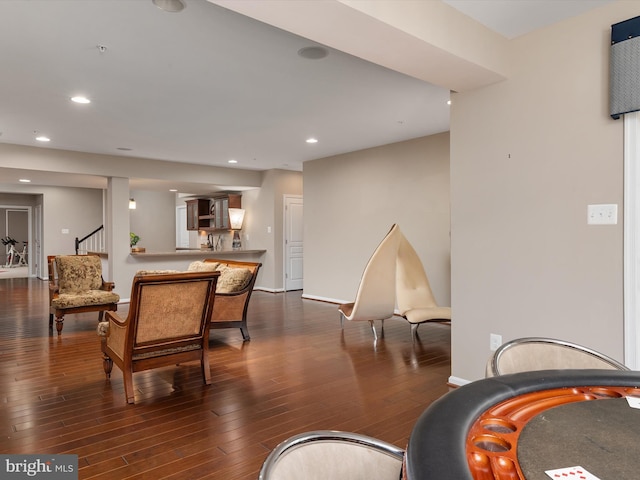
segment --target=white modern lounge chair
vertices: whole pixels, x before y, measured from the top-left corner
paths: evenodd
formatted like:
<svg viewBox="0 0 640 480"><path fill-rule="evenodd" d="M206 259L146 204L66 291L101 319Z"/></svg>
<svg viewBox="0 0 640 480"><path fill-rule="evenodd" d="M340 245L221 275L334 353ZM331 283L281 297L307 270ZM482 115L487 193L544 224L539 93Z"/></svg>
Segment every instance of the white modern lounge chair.
<svg viewBox="0 0 640 480"><path fill-rule="evenodd" d="M394 316L396 288L396 259L401 232L395 223L372 255L367 264L363 273L354 302L340 305L338 309L341 315L341 326L344 327L344 319L352 321L368 321L371 326L375 340L377 340L377 334L375 328L374 321L389 318Z"/></svg>
<svg viewBox="0 0 640 480"><path fill-rule="evenodd" d="M431 289L429 281L419 256L404 235L400 233L397 257L396 278L396 294L398 310L403 317L410 323L412 339L415 341L419 325L426 322L451 322L451 308L438 306Z"/></svg>

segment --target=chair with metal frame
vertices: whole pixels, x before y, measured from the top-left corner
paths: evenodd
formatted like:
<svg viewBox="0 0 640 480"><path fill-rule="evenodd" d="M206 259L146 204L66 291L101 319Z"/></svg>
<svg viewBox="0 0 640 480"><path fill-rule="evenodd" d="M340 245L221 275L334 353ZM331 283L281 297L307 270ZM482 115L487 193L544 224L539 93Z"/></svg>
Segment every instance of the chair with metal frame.
<svg viewBox="0 0 640 480"><path fill-rule="evenodd" d="M302 433L289 438L278 445L268 456L264 462L259 475L259 480L327 480L367 480L371 479L384 480L398 480L401 476L404 454L404 450L391 444L375 438L356 433L326 430L319 430Z"/></svg>
<svg viewBox="0 0 640 480"><path fill-rule="evenodd" d="M411 325L412 340L416 341L417 331L420 324L430 322L451 323L451 308L438 305L432 292L428 278L418 254L404 235L400 235L397 257L396 278L396 288L397 304L399 312Z"/></svg>
<svg viewBox="0 0 640 480"><path fill-rule="evenodd" d="M558 339L539 337L526 337L512 340L501 345L490 358L486 366L485 376L490 377L529 371L560 369L591 369L630 370L625 365L597 351L581 345Z"/></svg>
<svg viewBox="0 0 640 480"><path fill-rule="evenodd" d="M396 297L396 259L401 232L398 225L394 224L372 255L367 264L361 278L354 302L340 305L338 309L341 316L341 326L344 327L344 319L352 321L369 321L376 341L377 337L374 320L381 320L384 327L384 320L394 315Z"/></svg>

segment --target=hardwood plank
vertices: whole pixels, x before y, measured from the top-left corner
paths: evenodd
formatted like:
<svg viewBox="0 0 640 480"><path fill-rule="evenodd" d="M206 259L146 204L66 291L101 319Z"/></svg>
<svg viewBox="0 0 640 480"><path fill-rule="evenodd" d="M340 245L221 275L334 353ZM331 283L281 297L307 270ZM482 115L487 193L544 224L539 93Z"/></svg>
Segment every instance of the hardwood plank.
<svg viewBox="0 0 640 480"><path fill-rule="evenodd" d="M211 386L203 386L197 362L134 374L136 405L125 404L121 372L115 366L110 381L105 378L96 327L97 314L80 314L66 318L62 336L49 329L47 283L36 279L0 279L0 441L0 451L7 453L70 453L79 455L79 479L255 479L268 452L289 436L309 430L336 429L363 433L405 447L416 419L429 404L449 390L446 384L450 371L450 326L437 324L420 326L418 342L412 343L408 322L395 317L386 321L375 346L368 323L349 322L341 329L336 305L301 299L301 291L276 294L257 291L252 297L249 313L250 342L243 342L239 329L214 330L210 337ZM127 306L122 305L118 313L126 316Z"/></svg>

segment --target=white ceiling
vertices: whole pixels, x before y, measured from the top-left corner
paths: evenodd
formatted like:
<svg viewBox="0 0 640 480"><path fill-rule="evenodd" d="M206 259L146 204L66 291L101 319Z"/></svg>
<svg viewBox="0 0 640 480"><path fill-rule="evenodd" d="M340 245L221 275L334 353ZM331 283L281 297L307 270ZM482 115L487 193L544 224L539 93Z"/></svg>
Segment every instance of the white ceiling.
<svg viewBox="0 0 640 480"><path fill-rule="evenodd" d="M315 61L302 58L296 52L315 43L201 0L185 0L187 7L180 13L166 13L154 6L150 0L4 0L0 2L0 57L3 63L0 78L0 142L50 148L229 167L230 158L239 161L234 168L265 170L275 168L301 170L304 161L446 131L449 127L448 91L329 48L329 56ZM603 4L610 0L445 0L448 4L510 38ZM81 93L93 99L91 105L76 105L68 98ZM33 183L61 184L61 180L49 174ZM36 133L52 139L45 145L35 142ZM90 177L65 182L86 184ZM304 142L312 136L320 140L314 145ZM9 177L0 169L0 179Z"/></svg>
<svg viewBox="0 0 640 480"><path fill-rule="evenodd" d="M512 39L538 29L568 18L579 15L587 11L616 0L442 0L446 3L498 33L507 38Z"/></svg>
<svg viewBox="0 0 640 480"><path fill-rule="evenodd" d="M164 13L148 0L122 1L32 0L0 2L0 56L3 60L0 82L0 140L9 144L36 145L34 130L50 137L49 148L151 158L228 167L228 159L237 159L239 168L262 169L281 168L300 170L303 161L448 130L448 91L333 50L321 60L302 59L296 52L315 43L240 15L203 0L186 0L187 6L181 13ZM68 98L81 92L92 99L91 105L73 105ZM319 143L310 146L304 141L313 135ZM97 45L107 47L102 53ZM124 153L117 148L131 148Z"/></svg>

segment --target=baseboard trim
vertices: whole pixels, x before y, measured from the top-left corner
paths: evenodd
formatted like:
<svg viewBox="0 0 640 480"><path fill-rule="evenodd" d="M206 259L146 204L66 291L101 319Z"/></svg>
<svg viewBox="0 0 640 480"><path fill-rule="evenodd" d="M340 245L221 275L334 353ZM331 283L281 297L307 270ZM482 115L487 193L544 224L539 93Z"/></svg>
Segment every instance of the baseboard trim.
<svg viewBox="0 0 640 480"><path fill-rule="evenodd" d="M301 298L305 299L325 302L328 303L336 304L340 305L345 303L349 303L349 301L341 300L313 295L305 294L303 293Z"/></svg>
<svg viewBox="0 0 640 480"><path fill-rule="evenodd" d="M459 387L471 383L471 382L472 381L461 378L454 376L450 376L448 380L448 384L454 387Z"/></svg>
<svg viewBox="0 0 640 480"><path fill-rule="evenodd" d="M254 292L255 290L264 291L270 293L283 293L284 291L284 289L280 288L281 289L276 289L264 287L258 287L254 286Z"/></svg>

